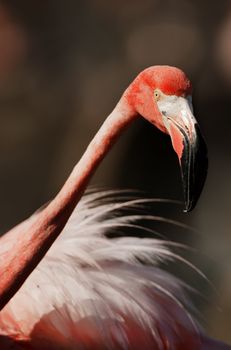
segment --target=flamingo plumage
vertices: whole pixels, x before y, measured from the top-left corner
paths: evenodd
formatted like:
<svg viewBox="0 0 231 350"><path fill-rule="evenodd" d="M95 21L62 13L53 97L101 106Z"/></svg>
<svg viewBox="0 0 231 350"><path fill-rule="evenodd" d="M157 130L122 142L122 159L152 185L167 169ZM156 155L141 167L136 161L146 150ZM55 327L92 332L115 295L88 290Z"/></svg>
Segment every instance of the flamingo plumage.
<svg viewBox="0 0 231 350"><path fill-rule="evenodd" d="M105 121L56 197L46 206L3 236L0 241L0 339L1 349L131 349L138 350L143 348L161 350L201 349L228 350L229 346L206 337L202 330L191 314L185 286L183 282L158 267L159 261L167 261L178 257L170 250L170 244L158 239L131 237L119 237L108 240L107 235L112 230L125 226L136 227L136 220L143 219L142 215L114 216L119 208L140 204L146 200L132 200L125 202L113 202L114 195L106 192L89 194L82 196L95 170L121 133L130 123L141 115L164 132L169 134L181 165L185 199L185 210L189 211L195 206L205 181L207 166L206 147L193 114L191 103L191 84L185 74L177 68L165 66L155 66L142 71L128 88L113 111Z"/></svg>

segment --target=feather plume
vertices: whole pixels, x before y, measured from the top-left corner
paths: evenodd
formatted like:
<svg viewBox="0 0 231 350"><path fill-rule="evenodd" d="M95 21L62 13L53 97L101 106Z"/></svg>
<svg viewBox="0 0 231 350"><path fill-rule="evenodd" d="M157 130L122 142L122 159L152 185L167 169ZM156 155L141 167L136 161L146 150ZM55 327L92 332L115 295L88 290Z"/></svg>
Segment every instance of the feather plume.
<svg viewBox="0 0 231 350"><path fill-rule="evenodd" d="M32 273L18 292L0 313L0 334L12 335L21 344L33 343L33 349L51 349L56 338L55 349L142 349L180 349L182 336L193 337L192 350L200 343L200 329L190 313L191 307L185 292L188 286L159 267L160 261L184 260L170 250L171 243L158 238L139 238L136 234L152 230L139 224L140 220L164 220L161 218L144 214L140 207L156 200L136 198L130 198L126 191L103 191L87 193L79 203L62 233L37 267ZM124 227L136 230L135 235L121 236ZM121 233L110 240L107 235L117 231ZM132 214L127 213L128 208L135 210ZM138 214L139 209L142 213Z"/></svg>

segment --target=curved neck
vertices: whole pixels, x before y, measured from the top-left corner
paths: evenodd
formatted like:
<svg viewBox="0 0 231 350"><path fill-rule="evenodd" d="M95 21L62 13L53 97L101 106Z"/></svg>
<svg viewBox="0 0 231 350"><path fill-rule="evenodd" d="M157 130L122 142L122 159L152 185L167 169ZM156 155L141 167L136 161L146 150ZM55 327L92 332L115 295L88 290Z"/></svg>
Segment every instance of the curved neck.
<svg viewBox="0 0 231 350"><path fill-rule="evenodd" d="M0 311L18 290L26 279L44 256L52 244L61 232L79 200L84 192L89 181L100 163L117 139L121 133L137 116L136 112L126 103L126 99L123 96L120 101L113 111L107 118L89 145L84 154L73 170L69 177L60 191L47 207L25 222L14 228L1 238L0 245L4 247L4 243L9 249L0 255Z"/></svg>

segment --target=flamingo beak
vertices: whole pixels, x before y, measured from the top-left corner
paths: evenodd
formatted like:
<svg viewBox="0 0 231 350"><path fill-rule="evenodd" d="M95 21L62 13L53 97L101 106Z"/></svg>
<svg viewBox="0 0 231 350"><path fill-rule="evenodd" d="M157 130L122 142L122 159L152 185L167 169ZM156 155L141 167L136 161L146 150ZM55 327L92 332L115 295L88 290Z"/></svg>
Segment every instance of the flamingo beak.
<svg viewBox="0 0 231 350"><path fill-rule="evenodd" d="M198 200L204 185L206 179L208 166L207 149L206 144L200 130L197 122L194 116L191 102L191 98L186 98L175 96L170 96L167 104L158 105L162 114L164 124L171 138L173 147L178 157L181 169L185 204L185 211L188 212L194 208Z"/></svg>

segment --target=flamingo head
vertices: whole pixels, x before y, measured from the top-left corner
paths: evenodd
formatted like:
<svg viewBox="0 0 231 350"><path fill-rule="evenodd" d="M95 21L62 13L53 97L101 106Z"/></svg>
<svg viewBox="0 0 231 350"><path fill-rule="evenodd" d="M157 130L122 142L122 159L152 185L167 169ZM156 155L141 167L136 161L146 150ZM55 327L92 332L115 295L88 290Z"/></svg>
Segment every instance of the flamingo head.
<svg viewBox="0 0 231 350"><path fill-rule="evenodd" d="M192 99L192 87L190 82L182 70L177 68L168 66L153 66L140 73L127 90L126 96L128 103L136 110L134 111L142 116L162 131L170 135L173 147L178 157L181 168L185 201L185 211L189 211L194 208L200 195L206 178L208 165L207 152L207 148L197 122L193 114Z"/></svg>

